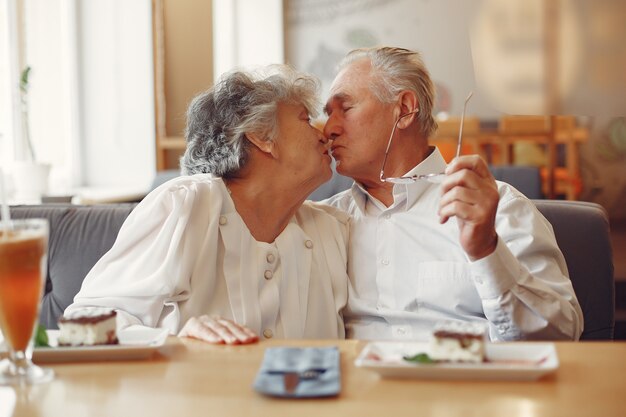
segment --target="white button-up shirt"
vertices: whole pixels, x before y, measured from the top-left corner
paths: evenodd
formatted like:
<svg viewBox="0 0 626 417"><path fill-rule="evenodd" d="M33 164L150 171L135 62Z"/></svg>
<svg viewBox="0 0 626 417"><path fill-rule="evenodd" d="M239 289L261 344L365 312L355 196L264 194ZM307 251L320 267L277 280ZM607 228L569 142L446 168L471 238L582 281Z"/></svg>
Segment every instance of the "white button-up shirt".
<svg viewBox="0 0 626 417"><path fill-rule="evenodd" d="M488 256L475 262L469 260L459 243L459 230L455 217L440 225L437 213L440 196L439 186L425 181L409 184L395 184L393 191L394 202L389 208L371 196L359 184L325 201L348 212L352 217L350 232L349 265L350 278L348 308L345 317L348 337L364 339L410 339L427 340L436 322L444 320L480 321L488 323L491 340L548 339L578 339L582 331L583 316L568 275L565 260L557 245L551 226L528 199L508 184L498 182L500 197L496 219L496 230L499 236L496 250ZM436 148L426 159L406 175L444 172L446 164Z"/></svg>
<svg viewBox="0 0 626 417"><path fill-rule="evenodd" d="M109 307L117 310L119 326L138 325L166 328L176 334L189 318L205 314L220 316L245 325L264 337L307 338L343 338L345 333L342 314L347 301L347 265L348 215L334 208L307 202L298 210L285 229L272 244L256 241L237 212L223 180L208 175L196 175L172 180L151 193L134 209L122 227L114 246L91 270L67 312L93 307Z"/></svg>

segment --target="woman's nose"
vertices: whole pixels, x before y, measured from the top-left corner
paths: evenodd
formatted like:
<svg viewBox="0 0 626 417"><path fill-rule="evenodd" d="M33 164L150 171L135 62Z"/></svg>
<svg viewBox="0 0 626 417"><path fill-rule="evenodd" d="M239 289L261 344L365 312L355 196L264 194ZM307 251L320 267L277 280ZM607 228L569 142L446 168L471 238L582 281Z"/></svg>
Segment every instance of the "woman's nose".
<svg viewBox="0 0 626 417"><path fill-rule="evenodd" d="M324 144L328 144L329 140L328 139L321 130L317 130L318 134L319 141Z"/></svg>

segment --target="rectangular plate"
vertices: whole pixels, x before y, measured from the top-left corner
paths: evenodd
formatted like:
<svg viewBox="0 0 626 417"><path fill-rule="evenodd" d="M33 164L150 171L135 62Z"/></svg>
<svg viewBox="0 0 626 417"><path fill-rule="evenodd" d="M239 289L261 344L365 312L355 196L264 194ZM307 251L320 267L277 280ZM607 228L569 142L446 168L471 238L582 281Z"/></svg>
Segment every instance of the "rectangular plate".
<svg viewBox="0 0 626 417"><path fill-rule="evenodd" d="M71 362L117 360L129 360L144 359L150 357L153 352L163 346L169 334L166 329L136 327L118 331L118 337L120 344L114 345L79 346L75 347L58 347L59 330L47 330L51 348L35 348L33 352L33 362L38 363ZM4 345L0 343L0 353L7 350Z"/></svg>
<svg viewBox="0 0 626 417"><path fill-rule="evenodd" d="M382 377L433 379L446 380L496 380L529 381L535 380L558 369L559 364L554 343L488 343L486 347L486 355L489 361L481 364L454 363L417 364L404 361L402 356L412 356L419 353L428 353L429 343L411 342L371 342L364 347L355 361L355 365L379 373Z"/></svg>

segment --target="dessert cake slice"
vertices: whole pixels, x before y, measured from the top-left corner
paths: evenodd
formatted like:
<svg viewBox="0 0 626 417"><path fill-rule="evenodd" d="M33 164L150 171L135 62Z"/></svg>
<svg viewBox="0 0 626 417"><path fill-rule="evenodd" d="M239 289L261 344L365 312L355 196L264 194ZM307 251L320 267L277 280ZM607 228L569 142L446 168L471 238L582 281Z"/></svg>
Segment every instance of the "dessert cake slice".
<svg viewBox="0 0 626 417"><path fill-rule="evenodd" d="M481 323L469 322L456 322L448 321L437 324L433 331L433 335L431 339L429 356L432 360L440 362L458 362L479 363L485 361L486 326Z"/></svg>
<svg viewBox="0 0 626 417"><path fill-rule="evenodd" d="M117 331L117 313L109 309L94 308L82 311L78 311L74 313L60 318L58 322L60 333L58 340L59 346L76 346L105 345L118 344Z"/></svg>

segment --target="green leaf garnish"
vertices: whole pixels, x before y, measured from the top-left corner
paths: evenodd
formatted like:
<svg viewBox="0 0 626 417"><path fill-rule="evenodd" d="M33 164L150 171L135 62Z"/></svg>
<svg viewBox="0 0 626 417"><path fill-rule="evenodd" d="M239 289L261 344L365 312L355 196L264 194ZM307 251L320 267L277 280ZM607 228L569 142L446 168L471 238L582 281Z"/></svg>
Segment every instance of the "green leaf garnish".
<svg viewBox="0 0 626 417"><path fill-rule="evenodd" d="M43 325L39 324L38 323L37 329L35 334L34 343L35 347L50 347L49 342L48 336L46 330L46 329Z"/></svg>
<svg viewBox="0 0 626 417"><path fill-rule="evenodd" d="M424 364L433 364L436 362L427 355L429 354L424 353L420 353L413 356L403 356L403 359L408 362Z"/></svg>

